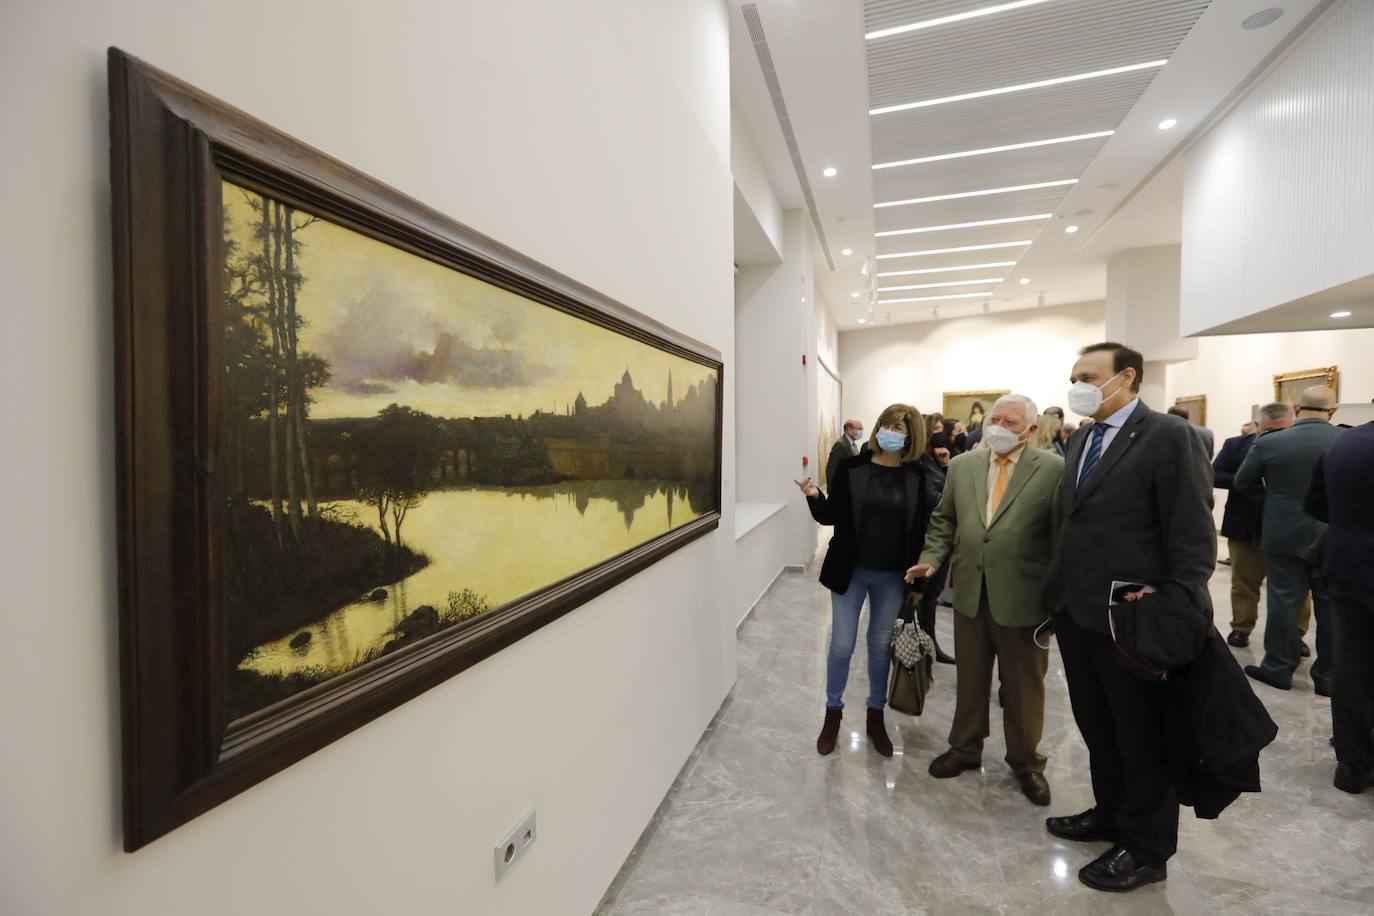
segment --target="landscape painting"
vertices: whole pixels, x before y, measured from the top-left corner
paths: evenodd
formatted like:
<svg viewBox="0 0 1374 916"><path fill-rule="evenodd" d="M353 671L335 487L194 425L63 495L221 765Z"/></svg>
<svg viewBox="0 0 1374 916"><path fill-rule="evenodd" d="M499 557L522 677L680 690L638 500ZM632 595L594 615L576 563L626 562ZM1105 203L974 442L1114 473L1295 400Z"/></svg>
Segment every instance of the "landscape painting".
<svg viewBox="0 0 1374 916"><path fill-rule="evenodd" d="M1298 396L1307 388L1324 385L1339 394L1339 372L1336 366L1318 368L1274 375L1274 396L1275 402L1293 405L1297 403Z"/></svg>
<svg viewBox="0 0 1374 916"><path fill-rule="evenodd" d="M825 364L818 359L818 418L817 467L815 479L822 481L828 480L828 459L831 448L843 434L842 401L842 384L838 377L833 374Z"/></svg>
<svg viewBox="0 0 1374 916"><path fill-rule="evenodd" d="M718 371L226 181L222 184L227 492L226 533L228 718L248 715L453 627L463 626L717 509Z"/></svg>

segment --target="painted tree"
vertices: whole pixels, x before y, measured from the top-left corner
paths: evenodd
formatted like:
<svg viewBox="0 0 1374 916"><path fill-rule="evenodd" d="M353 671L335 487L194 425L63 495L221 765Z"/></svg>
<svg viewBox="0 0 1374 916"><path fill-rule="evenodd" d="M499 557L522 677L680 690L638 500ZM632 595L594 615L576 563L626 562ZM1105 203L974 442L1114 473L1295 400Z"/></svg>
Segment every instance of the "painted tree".
<svg viewBox="0 0 1374 916"><path fill-rule="evenodd" d="M379 412L377 417L353 435L357 450L355 482L360 499L375 508L383 536L394 549L402 547L401 529L408 513L420 505L435 484L436 474L446 447L445 429L440 421L427 414L409 407L392 404Z"/></svg>

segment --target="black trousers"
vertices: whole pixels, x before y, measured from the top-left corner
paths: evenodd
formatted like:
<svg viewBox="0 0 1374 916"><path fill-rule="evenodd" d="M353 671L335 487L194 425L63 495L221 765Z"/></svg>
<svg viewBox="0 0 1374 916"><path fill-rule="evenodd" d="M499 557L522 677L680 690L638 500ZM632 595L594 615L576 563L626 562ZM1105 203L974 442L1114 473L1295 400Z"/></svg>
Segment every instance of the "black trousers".
<svg viewBox="0 0 1374 916"><path fill-rule="evenodd" d="M1115 828L1116 838L1140 863L1160 868L1177 850L1179 805L1172 778L1166 723L1168 701L1166 685L1146 682L1126 672L1113 657L1117 651L1109 638L1078 626L1066 611L1054 614L1055 627L1075 720L1090 752L1090 770L1097 812Z"/></svg>
<svg viewBox="0 0 1374 916"><path fill-rule="evenodd" d="M1357 582L1334 579L1329 583L1340 643L1336 654L1331 703L1335 749L1338 761L1364 772L1374 771L1374 742L1369 733L1374 724L1374 599L1367 588Z"/></svg>

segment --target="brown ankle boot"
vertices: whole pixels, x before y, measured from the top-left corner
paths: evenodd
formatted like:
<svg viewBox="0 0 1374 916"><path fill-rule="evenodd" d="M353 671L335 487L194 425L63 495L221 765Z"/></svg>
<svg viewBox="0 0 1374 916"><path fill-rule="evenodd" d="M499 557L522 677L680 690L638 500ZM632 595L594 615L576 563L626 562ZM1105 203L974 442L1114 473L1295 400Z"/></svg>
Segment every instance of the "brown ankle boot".
<svg viewBox="0 0 1374 916"><path fill-rule="evenodd" d="M894 748L885 728L882 710L867 708L867 733L878 753L885 757L893 756Z"/></svg>
<svg viewBox="0 0 1374 916"><path fill-rule="evenodd" d="M821 732L817 739L816 744L817 751L822 755L827 755L834 751L842 716L841 710L827 708Z"/></svg>

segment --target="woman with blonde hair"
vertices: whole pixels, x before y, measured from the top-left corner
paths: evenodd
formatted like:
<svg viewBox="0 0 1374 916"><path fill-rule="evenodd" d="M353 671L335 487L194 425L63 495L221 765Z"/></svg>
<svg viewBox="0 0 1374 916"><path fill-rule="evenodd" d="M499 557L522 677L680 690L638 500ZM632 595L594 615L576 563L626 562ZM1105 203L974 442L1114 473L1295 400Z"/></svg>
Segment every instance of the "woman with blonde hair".
<svg viewBox="0 0 1374 916"><path fill-rule="evenodd" d="M889 647L893 626L908 593L903 574L918 559L933 506L921 460L926 450L926 426L918 410L910 405L894 404L884 410L873 425L868 451L843 461L828 497L810 479L795 481L806 497L815 521L835 528L821 571L820 582L832 591L832 623L826 670L826 711L816 746L822 756L834 751L842 716L844 691L857 638L860 612L866 597L869 602L867 732L876 751L890 758L894 750L883 720L890 664Z"/></svg>
<svg viewBox="0 0 1374 916"><path fill-rule="evenodd" d="M1045 413L1040 415L1037 421L1038 426L1030 441L1030 445L1034 448L1059 453L1055 443L1059 442L1062 425L1062 420L1056 413Z"/></svg>

